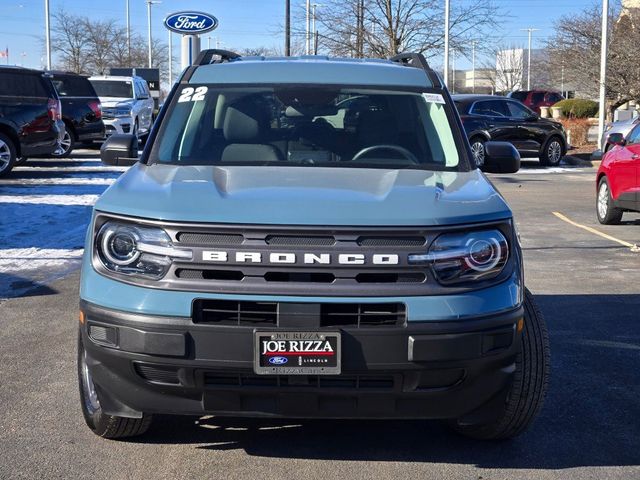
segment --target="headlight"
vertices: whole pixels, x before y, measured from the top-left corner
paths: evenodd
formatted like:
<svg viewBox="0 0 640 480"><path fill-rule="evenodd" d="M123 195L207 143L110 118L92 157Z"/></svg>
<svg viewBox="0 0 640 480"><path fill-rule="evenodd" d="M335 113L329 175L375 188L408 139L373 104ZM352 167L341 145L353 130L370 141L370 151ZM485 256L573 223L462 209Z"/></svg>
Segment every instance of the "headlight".
<svg viewBox="0 0 640 480"><path fill-rule="evenodd" d="M131 111L132 111L130 107L119 107L115 109L115 116L118 117L127 117L131 116Z"/></svg>
<svg viewBox="0 0 640 480"><path fill-rule="evenodd" d="M488 230L465 233L443 234L435 239L427 254L409 255L409 264L429 264L437 281L445 285L490 279L498 276L506 264L509 255L507 239L499 230Z"/></svg>
<svg viewBox="0 0 640 480"><path fill-rule="evenodd" d="M189 250L174 248L170 238L166 232L159 228L133 225L113 221L109 221L102 226L98 232L95 243L98 256L103 266L110 271L128 275L139 275L157 279L163 277L167 272L174 258L191 260L193 253Z"/></svg>

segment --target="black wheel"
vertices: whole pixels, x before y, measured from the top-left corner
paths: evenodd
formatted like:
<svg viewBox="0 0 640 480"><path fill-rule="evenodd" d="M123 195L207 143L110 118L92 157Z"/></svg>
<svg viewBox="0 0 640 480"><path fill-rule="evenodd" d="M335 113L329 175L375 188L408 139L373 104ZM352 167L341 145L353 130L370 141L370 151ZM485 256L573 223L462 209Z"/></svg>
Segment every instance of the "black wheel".
<svg viewBox="0 0 640 480"><path fill-rule="evenodd" d="M542 165L549 166L555 166L559 165L562 158L565 152L565 148L562 141L559 137L551 137L546 143L540 153L540 160Z"/></svg>
<svg viewBox="0 0 640 480"><path fill-rule="evenodd" d="M4 177L8 175L11 171L15 164L16 160L16 149L13 142L9 137L2 133L0 133L0 177Z"/></svg>
<svg viewBox="0 0 640 480"><path fill-rule="evenodd" d="M152 421L152 416L144 413L142 418L128 418L109 415L103 413L100 404L92 378L86 362L86 352L83 345L81 333L79 331L78 340L78 356L77 360L78 372L78 378L82 412L87 425L97 435L106 438L112 439L123 438L141 435L147 431Z"/></svg>
<svg viewBox="0 0 640 480"><path fill-rule="evenodd" d="M506 439L514 437L523 432L533 421L542 407L547 390L550 372L550 351L548 334L546 325L541 313L535 304L531 293L525 289L524 314L524 329L521 338L521 350L516 357L516 370L514 374L514 380L504 406L504 410L498 419L491 423L480 425L461 425L454 423L453 428L463 435L477 439Z"/></svg>
<svg viewBox="0 0 640 480"><path fill-rule="evenodd" d="M613 200L607 178L604 176L599 180L596 202L596 210L598 221L602 224L619 224L622 218L623 212L622 210L614 206Z"/></svg>
<svg viewBox="0 0 640 480"><path fill-rule="evenodd" d="M62 158L68 157L74 148L75 144L75 136L68 126L65 126L65 132L62 140L61 140L59 148L55 150L52 154L53 157Z"/></svg>
<svg viewBox="0 0 640 480"><path fill-rule="evenodd" d="M24 156L20 156L22 157L17 157L14 163L14 166L20 166L26 164L27 160L28 162L28 157Z"/></svg>

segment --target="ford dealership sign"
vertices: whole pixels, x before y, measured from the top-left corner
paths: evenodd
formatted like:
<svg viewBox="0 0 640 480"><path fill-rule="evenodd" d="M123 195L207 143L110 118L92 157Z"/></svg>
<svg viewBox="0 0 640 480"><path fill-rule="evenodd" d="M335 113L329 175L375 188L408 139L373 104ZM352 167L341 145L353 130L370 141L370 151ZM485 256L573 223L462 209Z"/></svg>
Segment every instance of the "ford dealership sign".
<svg viewBox="0 0 640 480"><path fill-rule="evenodd" d="M164 25L170 30L185 35L198 35L215 29L218 25L218 21L214 16L200 12L185 11L171 14L164 19Z"/></svg>

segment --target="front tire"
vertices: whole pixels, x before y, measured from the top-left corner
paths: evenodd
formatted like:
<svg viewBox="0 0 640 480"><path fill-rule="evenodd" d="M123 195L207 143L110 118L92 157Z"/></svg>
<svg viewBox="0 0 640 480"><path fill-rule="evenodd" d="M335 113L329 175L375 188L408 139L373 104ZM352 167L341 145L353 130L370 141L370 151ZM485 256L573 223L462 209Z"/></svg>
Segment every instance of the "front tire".
<svg viewBox="0 0 640 480"><path fill-rule="evenodd" d="M614 224L619 224L622 218L623 212L622 210L614 206L613 200L607 178L604 176L599 180L596 202L596 212L598 220L601 224L605 224L609 225Z"/></svg>
<svg viewBox="0 0 640 480"><path fill-rule="evenodd" d="M479 168L483 166L485 162L485 138L477 136L470 140L471 151L475 162L477 167Z"/></svg>
<svg viewBox="0 0 640 480"><path fill-rule="evenodd" d="M559 137L551 137L545 144L545 145L540 153L540 160L542 165L554 167L559 165L564 155L565 148L562 142Z"/></svg>
<svg viewBox="0 0 640 480"><path fill-rule="evenodd" d="M9 175L15 164L16 160L16 148L13 142L9 137L4 134L0 133L0 178Z"/></svg>
<svg viewBox="0 0 640 480"><path fill-rule="evenodd" d="M123 438L137 436L146 432L151 424L152 416L147 414L143 414L142 418L130 418L108 415L102 411L93 380L86 361L86 350L84 349L81 332L79 330L78 339L78 356L77 360L78 372L78 378L82 411L85 421L88 426L95 434L104 438L113 439Z"/></svg>
<svg viewBox="0 0 640 480"><path fill-rule="evenodd" d="M534 420L542 407L547 390L550 372L550 351L548 333L544 318L535 303L532 294L525 289L524 310L524 328L521 338L521 349L516 358L516 369L514 375L514 379L501 415L493 423L478 425L461 425L454 421L453 429L468 437L485 440L493 440L513 438L527 429Z"/></svg>

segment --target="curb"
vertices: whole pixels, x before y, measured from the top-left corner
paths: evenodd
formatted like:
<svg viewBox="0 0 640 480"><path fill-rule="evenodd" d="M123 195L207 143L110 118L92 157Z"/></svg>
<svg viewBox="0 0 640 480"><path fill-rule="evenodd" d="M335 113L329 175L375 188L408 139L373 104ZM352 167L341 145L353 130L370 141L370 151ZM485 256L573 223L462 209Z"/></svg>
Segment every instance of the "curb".
<svg viewBox="0 0 640 480"><path fill-rule="evenodd" d="M566 155L562 158L564 162L572 166L582 167L595 168L599 168L600 164L601 164L601 160L584 160L576 156L570 155Z"/></svg>

